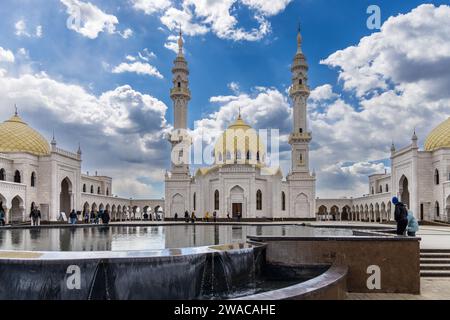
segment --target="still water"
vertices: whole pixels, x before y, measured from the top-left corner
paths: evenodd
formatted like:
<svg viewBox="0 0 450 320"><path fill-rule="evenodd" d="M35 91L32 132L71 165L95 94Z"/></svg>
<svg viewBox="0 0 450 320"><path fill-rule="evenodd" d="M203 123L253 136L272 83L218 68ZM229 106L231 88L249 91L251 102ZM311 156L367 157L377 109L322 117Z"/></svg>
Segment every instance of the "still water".
<svg viewBox="0 0 450 320"><path fill-rule="evenodd" d="M273 226L249 225L173 225L171 226L108 226L77 228L49 228L0 230L0 250L49 251L118 251L141 250L194 247L245 242L248 236L253 235L278 236L304 236L309 237L332 236L351 236L353 231L344 229L315 228L295 225L279 225Z"/></svg>

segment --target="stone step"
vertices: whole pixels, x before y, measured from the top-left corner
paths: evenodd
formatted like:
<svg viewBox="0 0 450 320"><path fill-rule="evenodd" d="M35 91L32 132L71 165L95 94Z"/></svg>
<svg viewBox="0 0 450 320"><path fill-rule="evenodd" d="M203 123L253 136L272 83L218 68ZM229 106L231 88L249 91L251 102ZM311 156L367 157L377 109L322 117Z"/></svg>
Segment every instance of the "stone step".
<svg viewBox="0 0 450 320"><path fill-rule="evenodd" d="M420 261L421 264L450 264L450 259L448 258L421 258Z"/></svg>
<svg viewBox="0 0 450 320"><path fill-rule="evenodd" d="M420 270L450 270L450 263L448 264L421 264L420 266Z"/></svg>
<svg viewBox="0 0 450 320"><path fill-rule="evenodd" d="M421 253L420 256L420 258L437 258L441 259L443 258L448 259L446 258L450 259L450 254L444 253Z"/></svg>
<svg viewBox="0 0 450 320"><path fill-rule="evenodd" d="M423 253L440 253L438 254L446 253L450 254L450 249L420 249L420 253L422 254Z"/></svg>
<svg viewBox="0 0 450 320"><path fill-rule="evenodd" d="M428 270L426 271L421 271L420 274L421 277L450 277L450 271L446 270Z"/></svg>

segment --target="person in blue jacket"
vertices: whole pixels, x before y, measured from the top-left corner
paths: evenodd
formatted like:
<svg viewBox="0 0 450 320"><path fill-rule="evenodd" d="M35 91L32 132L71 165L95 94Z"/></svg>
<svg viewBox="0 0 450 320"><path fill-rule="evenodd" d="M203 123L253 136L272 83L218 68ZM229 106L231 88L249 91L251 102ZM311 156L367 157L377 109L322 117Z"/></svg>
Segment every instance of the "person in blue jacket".
<svg viewBox="0 0 450 320"><path fill-rule="evenodd" d="M412 211L408 209L408 213L407 218L408 222L407 227L407 235L410 236L414 237L416 236L416 232L419 230L419 225L416 218L414 216Z"/></svg>

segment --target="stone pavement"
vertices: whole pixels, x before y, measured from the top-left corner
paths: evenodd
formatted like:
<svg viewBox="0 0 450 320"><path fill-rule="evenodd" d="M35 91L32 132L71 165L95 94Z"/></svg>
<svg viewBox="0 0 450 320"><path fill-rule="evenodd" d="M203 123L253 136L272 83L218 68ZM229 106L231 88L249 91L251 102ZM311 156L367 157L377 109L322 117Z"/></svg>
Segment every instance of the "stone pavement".
<svg viewBox="0 0 450 320"><path fill-rule="evenodd" d="M347 299L348 300L450 300L450 278L421 278L421 295L401 294L377 293L349 293Z"/></svg>

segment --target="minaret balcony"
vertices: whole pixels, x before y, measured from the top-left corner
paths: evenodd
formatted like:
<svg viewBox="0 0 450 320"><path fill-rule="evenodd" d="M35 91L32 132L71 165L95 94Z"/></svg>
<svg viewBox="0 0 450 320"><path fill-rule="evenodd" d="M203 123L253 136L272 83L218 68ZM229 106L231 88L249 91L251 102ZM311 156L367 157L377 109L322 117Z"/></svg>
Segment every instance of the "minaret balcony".
<svg viewBox="0 0 450 320"><path fill-rule="evenodd" d="M311 132L301 133L297 132L299 133L291 133L289 137L289 144L292 144L296 142L310 142L312 139L312 134Z"/></svg>
<svg viewBox="0 0 450 320"><path fill-rule="evenodd" d="M188 88L178 87L174 87L176 88L172 88L170 92L171 97L184 96L189 98L191 97L191 93L189 89Z"/></svg>
<svg viewBox="0 0 450 320"><path fill-rule="evenodd" d="M289 94L292 96L297 94L308 95L310 92L310 90L308 86L303 84L295 84L293 85L292 85L289 91Z"/></svg>

